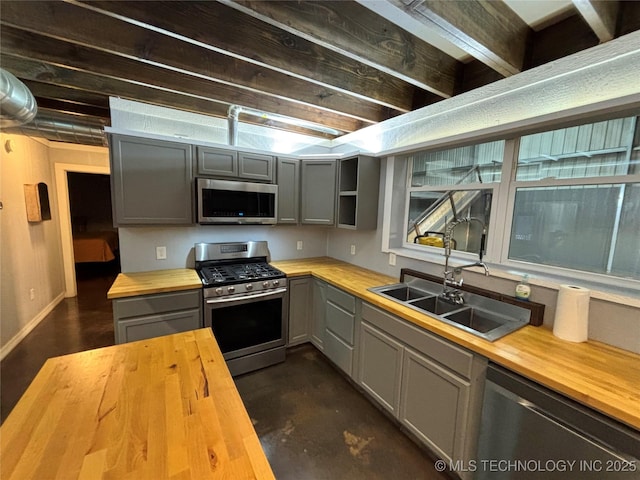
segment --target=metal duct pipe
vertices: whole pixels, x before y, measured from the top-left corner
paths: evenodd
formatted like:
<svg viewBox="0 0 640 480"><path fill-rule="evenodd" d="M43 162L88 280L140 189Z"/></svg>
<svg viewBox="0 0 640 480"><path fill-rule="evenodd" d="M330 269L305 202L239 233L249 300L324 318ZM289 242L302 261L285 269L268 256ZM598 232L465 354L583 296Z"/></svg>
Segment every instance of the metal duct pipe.
<svg viewBox="0 0 640 480"><path fill-rule="evenodd" d="M228 110L228 139L229 145L233 146L237 145L237 133L238 126L239 116L242 110L243 112L243 107L236 105L231 105Z"/></svg>
<svg viewBox="0 0 640 480"><path fill-rule="evenodd" d="M42 137L52 141L82 144L86 145L107 146L107 142L103 129L97 126L74 124L52 118L44 118L38 117L29 124L10 128L5 131L11 133L37 137Z"/></svg>
<svg viewBox="0 0 640 480"><path fill-rule="evenodd" d="M37 105L34 97L26 85L19 80L12 74L0 67L0 127L4 128L21 125L29 122L34 119L37 113Z"/></svg>
<svg viewBox="0 0 640 480"><path fill-rule="evenodd" d="M241 113L248 115L265 119L270 119L275 121L292 125L337 136L342 134L343 132L332 128L323 126L318 124L294 118L272 113L270 113L247 107L235 105L231 105L228 110L228 123L229 145L233 146L237 145L237 136L238 118Z"/></svg>

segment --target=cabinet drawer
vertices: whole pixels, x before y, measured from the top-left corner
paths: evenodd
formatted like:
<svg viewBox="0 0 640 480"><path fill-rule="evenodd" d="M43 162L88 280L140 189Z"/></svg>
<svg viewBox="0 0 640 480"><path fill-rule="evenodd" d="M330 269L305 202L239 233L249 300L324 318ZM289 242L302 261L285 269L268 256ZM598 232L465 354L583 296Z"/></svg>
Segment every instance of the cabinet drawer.
<svg viewBox="0 0 640 480"><path fill-rule="evenodd" d="M353 358L353 347L346 344L331 331L327 329L324 341L324 354L331 360L341 369L350 376L352 376Z"/></svg>
<svg viewBox="0 0 640 480"><path fill-rule="evenodd" d="M355 297L349 294L330 285L329 284L327 294L327 299L342 308L346 311L350 313L355 313Z"/></svg>
<svg viewBox="0 0 640 480"><path fill-rule="evenodd" d="M122 343L140 340L178 333L197 329L202 327L201 322L200 309L149 316L131 319L117 322L117 343Z"/></svg>
<svg viewBox="0 0 640 480"><path fill-rule="evenodd" d="M345 342L350 345L353 345L354 341L355 316L347 312L328 301L326 305L326 327Z"/></svg>
<svg viewBox="0 0 640 480"><path fill-rule="evenodd" d="M430 357L450 369L466 378L471 378L473 359L473 353L459 347L406 321L385 312L364 302L362 310L362 318L422 353Z"/></svg>
<svg viewBox="0 0 640 480"><path fill-rule="evenodd" d="M129 298L117 299L113 301L114 317L119 320L132 317L192 309L200 309L201 303L201 290L190 290L184 291L133 297Z"/></svg>

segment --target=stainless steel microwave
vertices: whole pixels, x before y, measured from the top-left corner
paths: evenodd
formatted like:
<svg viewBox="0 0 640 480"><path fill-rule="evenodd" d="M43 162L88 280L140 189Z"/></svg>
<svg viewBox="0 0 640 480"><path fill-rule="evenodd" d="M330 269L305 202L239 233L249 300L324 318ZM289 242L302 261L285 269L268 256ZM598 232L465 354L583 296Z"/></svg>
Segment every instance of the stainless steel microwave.
<svg viewBox="0 0 640 480"><path fill-rule="evenodd" d="M197 221L201 224L276 224L277 196L278 189L277 185L201 178L196 178Z"/></svg>

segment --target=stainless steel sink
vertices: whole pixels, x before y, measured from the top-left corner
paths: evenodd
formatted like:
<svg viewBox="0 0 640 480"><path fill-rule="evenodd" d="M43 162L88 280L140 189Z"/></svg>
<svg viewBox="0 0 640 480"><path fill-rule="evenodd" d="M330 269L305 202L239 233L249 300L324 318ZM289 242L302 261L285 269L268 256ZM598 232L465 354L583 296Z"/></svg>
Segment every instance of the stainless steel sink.
<svg viewBox="0 0 640 480"><path fill-rule="evenodd" d="M530 310L479 295L463 292L464 304L451 303L439 296L442 290L442 285L414 277L408 276L408 282L369 288L372 292L423 313L427 314L431 317L490 341L496 340L528 324L530 317Z"/></svg>
<svg viewBox="0 0 640 480"><path fill-rule="evenodd" d="M416 308L438 315L442 315L453 311L458 310L463 306L454 304L445 301L437 296L434 295L429 297L423 298L409 302L410 305Z"/></svg>

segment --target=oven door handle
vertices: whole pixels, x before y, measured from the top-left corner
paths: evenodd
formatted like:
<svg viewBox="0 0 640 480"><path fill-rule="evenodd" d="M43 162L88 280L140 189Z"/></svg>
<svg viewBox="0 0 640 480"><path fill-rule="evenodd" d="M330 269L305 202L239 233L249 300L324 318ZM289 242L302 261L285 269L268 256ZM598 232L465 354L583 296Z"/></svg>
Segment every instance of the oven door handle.
<svg viewBox="0 0 640 480"><path fill-rule="evenodd" d="M231 298L223 298L207 299L206 302L209 305L214 305L224 303L236 303L249 301L254 299L258 299L266 297L272 297L281 296L286 293L287 289L286 287L282 287L277 289L266 292L259 293L239 296L235 296Z"/></svg>

